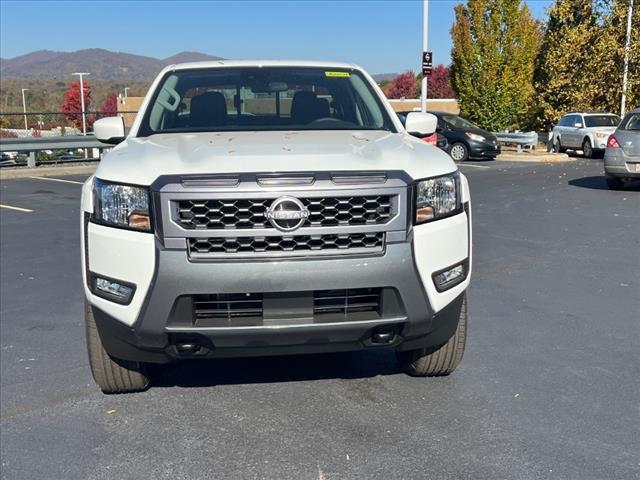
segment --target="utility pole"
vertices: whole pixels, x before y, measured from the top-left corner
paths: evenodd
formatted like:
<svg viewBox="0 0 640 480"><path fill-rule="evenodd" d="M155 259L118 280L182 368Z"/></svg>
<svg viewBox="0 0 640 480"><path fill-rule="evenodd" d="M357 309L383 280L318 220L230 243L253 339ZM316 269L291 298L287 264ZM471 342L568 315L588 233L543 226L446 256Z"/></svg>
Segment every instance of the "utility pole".
<svg viewBox="0 0 640 480"><path fill-rule="evenodd" d="M86 135L86 126L85 103L84 97L83 80L83 76L86 75L90 75L90 73L83 72L83 73L76 72L71 75L78 75L80 79L80 85L81 103L82 117L83 135L87 136Z"/></svg>
<svg viewBox="0 0 640 480"><path fill-rule="evenodd" d="M422 51L424 52L428 51L428 0L423 0L423 34ZM421 111L426 113L427 109L427 76L423 75L421 86Z"/></svg>
<svg viewBox="0 0 640 480"><path fill-rule="evenodd" d="M21 89L22 93L23 112L24 118L24 122L25 130L28 130L28 125L26 111L26 107L25 92L29 90L30 89L23 88Z"/></svg>
<svg viewBox="0 0 640 480"><path fill-rule="evenodd" d="M627 19L627 25L626 38L624 59L623 82L622 88L621 107L621 116L625 116L626 104L626 96L627 86L628 70L629 56L631 40L632 15L633 5L633 0L629 0L629 3Z"/></svg>

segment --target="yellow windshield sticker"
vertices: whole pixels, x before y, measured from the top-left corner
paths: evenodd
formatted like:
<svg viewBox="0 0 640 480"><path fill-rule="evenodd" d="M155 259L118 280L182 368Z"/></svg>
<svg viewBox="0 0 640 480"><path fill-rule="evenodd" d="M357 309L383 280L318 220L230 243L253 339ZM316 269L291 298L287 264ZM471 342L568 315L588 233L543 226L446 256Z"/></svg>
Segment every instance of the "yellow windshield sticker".
<svg viewBox="0 0 640 480"><path fill-rule="evenodd" d="M328 77L350 77L350 76L349 72L341 71L325 71L325 76Z"/></svg>

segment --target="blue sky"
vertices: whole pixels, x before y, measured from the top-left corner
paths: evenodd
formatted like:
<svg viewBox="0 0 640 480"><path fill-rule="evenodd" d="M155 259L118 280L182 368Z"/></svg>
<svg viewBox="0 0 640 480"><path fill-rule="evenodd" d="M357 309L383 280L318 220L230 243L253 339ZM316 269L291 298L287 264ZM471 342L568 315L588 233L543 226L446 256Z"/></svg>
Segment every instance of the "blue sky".
<svg viewBox="0 0 640 480"><path fill-rule="evenodd" d="M422 1L336 1L180 1L22 1L0 0L0 57L10 58L41 49L69 51L85 48L99 48L164 58L180 51L193 50L233 59L270 58L336 60L358 63L373 73L399 72L407 69L418 70L420 65L422 9ZM453 7L459 1L431 0L429 8L429 47L434 53L434 64L449 63L451 46L450 29L454 19ZM553 2L546 0L526 0L535 17L542 18L546 8Z"/></svg>

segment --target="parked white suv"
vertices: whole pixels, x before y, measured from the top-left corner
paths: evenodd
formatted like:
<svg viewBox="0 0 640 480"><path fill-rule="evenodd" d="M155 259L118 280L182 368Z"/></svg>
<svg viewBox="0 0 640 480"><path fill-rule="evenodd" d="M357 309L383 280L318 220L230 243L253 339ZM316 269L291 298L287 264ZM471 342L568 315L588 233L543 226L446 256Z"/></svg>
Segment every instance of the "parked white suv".
<svg viewBox="0 0 640 480"><path fill-rule="evenodd" d="M172 65L158 74L127 137L121 118L106 118L94 123L96 137L117 145L100 163L96 173L84 185L82 199L82 245L88 350L93 377L104 393L144 390L150 383L146 364L183 359L343 351L390 347L396 350L402 367L411 375L446 375L454 370L462 358L466 336L466 291L471 271L471 213L468 183L447 154L407 133L433 134L437 122L434 116L417 112L406 115L406 131L375 83L360 67L347 64L300 62L215 62Z"/></svg>
<svg viewBox="0 0 640 480"><path fill-rule="evenodd" d="M564 152L568 149L575 150L582 150L584 157L588 158L592 158L596 155L602 155L607 145L607 141L609 137L615 130L620 121L620 117L614 114L608 113L586 112L574 112L565 114L553 129L551 142L555 152Z"/></svg>

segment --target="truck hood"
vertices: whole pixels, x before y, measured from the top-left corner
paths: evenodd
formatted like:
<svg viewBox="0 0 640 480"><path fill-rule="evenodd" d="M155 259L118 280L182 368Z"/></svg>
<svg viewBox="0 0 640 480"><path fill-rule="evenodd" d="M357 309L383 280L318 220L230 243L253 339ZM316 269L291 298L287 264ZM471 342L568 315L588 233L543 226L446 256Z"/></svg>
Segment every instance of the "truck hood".
<svg viewBox="0 0 640 480"><path fill-rule="evenodd" d="M411 136L405 132L395 133L384 131L269 131L265 132L218 132L158 134L141 138L128 138L107 154L97 167L96 176L105 180L142 185L151 185L160 175L177 175L227 173L260 173L336 171L381 171L402 170L415 179L441 175L455 171L457 167L446 153Z"/></svg>

